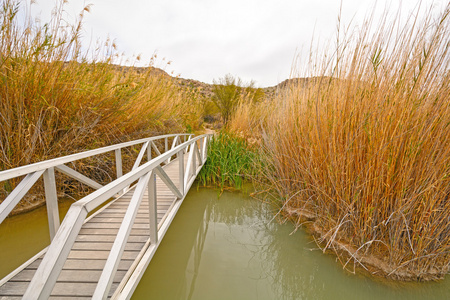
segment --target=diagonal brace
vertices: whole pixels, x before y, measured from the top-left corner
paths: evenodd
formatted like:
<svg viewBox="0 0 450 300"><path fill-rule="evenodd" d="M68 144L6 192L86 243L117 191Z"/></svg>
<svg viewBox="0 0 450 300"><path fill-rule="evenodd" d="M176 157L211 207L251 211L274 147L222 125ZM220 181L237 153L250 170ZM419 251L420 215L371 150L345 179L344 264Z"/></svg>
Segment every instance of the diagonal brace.
<svg viewBox="0 0 450 300"><path fill-rule="evenodd" d="M104 186L91 179L69 167L63 164L63 165L56 166L55 168L62 173L79 181L95 189L99 189Z"/></svg>
<svg viewBox="0 0 450 300"><path fill-rule="evenodd" d="M179 190L167 174L160 166L156 166L158 167L155 167L154 171L161 179L174 194L177 198L181 199L183 196Z"/></svg>
<svg viewBox="0 0 450 300"><path fill-rule="evenodd" d="M154 149L157 154L158 157L159 155L160 157L161 153L154 143L153 142L152 140L151 142L150 142L153 149Z"/></svg>
<svg viewBox="0 0 450 300"><path fill-rule="evenodd" d="M3 221L9 214L23 197L39 178L43 174L45 170L42 170L27 174L26 176L18 185L8 196L0 205L0 223L4 222Z"/></svg>
<svg viewBox="0 0 450 300"><path fill-rule="evenodd" d="M149 141L148 141L144 143L136 160L132 168L132 170L135 170L140 164L144 155L149 144Z"/></svg>

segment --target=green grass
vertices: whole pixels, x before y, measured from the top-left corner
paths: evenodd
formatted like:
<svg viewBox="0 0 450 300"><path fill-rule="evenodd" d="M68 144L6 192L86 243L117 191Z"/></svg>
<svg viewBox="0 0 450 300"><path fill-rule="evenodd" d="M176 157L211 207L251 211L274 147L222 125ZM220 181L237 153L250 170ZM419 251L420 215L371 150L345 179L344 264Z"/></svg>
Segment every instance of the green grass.
<svg viewBox="0 0 450 300"><path fill-rule="evenodd" d="M241 189L244 182L251 180L256 171L257 160L258 156L256 151L251 148L244 139L225 132L221 132L212 138L208 150L208 158L206 162L198 176L199 183L204 186L211 185L218 186L222 189L229 187Z"/></svg>

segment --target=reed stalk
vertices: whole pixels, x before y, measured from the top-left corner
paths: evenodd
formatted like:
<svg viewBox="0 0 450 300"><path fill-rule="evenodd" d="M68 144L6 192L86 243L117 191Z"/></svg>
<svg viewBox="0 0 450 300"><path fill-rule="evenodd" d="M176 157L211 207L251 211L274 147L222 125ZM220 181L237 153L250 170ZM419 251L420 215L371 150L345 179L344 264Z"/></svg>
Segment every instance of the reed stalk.
<svg viewBox="0 0 450 300"><path fill-rule="evenodd" d="M363 268L375 274L401 280L425 280L441 278L449 272L450 256L450 29L449 19L450 4L437 17L430 8L423 17L419 12L411 14L406 24L399 24L399 17L392 21L386 16L376 25L371 17L359 28L341 35L333 52L324 54L316 49L311 52L309 67L297 69L310 78L292 80L287 89L281 90L272 102L267 103L269 114L257 110L242 115L236 130L259 119L263 121L260 136L270 163L264 172L269 185L270 194L279 199L280 215L290 219L298 226L305 224L314 232L318 243L324 251L334 251L345 268L352 270L351 266Z"/></svg>

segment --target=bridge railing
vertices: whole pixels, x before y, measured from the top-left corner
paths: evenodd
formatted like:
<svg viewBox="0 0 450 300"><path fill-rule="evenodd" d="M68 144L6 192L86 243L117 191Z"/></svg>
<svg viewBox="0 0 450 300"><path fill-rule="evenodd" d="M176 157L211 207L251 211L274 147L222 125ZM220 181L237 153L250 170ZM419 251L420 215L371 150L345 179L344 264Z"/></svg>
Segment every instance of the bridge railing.
<svg viewBox="0 0 450 300"><path fill-rule="evenodd" d="M60 225L58 205L57 189L55 175L55 170L64 174L92 188L98 189L104 186L100 184L66 165L72 162L110 152L114 151L115 156L116 172L117 178L123 177L122 154L122 149L142 144L140 151L133 165L132 171L139 167L146 152L149 162L152 156L152 150L158 156L173 148L179 144L192 138L193 134L171 134L141 139L100 148L66 156L48 160L0 172L0 182L25 175L21 181L7 196L0 205L0 225L4 220L33 186L41 176L43 176L50 237L53 239ZM164 140L164 149L158 148L157 143L161 144ZM124 190L118 192L119 194L124 192L130 187L125 185ZM171 157L166 159L166 163L170 162ZM171 148L168 147L171 140Z"/></svg>
<svg viewBox="0 0 450 300"><path fill-rule="evenodd" d="M73 204L69 210L31 281L24 295L24 299L48 299L72 247L88 214L116 194L124 189L137 180L138 181L127 209L122 223L117 234L94 293L93 299L106 299L123 253L145 191L148 187L149 201L149 242L153 244L158 242L158 231L156 201L156 174L162 180L178 199L183 198L187 189L195 179L195 176L206 160L207 156L207 146L209 135L203 135L191 139L177 146L173 143L174 147L166 152L135 168L131 171ZM179 160L179 185L177 186L165 172L161 165L174 157ZM184 154L189 155L185 171Z"/></svg>

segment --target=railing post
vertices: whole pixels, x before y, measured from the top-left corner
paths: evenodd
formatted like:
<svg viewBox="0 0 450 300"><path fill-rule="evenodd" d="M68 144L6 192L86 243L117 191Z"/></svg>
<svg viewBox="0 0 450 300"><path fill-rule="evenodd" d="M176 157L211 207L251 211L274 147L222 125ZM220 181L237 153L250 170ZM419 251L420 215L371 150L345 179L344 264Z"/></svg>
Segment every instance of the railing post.
<svg viewBox="0 0 450 300"><path fill-rule="evenodd" d="M119 178L123 175L122 164L121 148L117 149L116 148L115 152L116 170L117 178Z"/></svg>
<svg viewBox="0 0 450 300"><path fill-rule="evenodd" d="M150 142L147 148L147 156L149 162L152 158L152 151L151 142Z"/></svg>
<svg viewBox="0 0 450 300"><path fill-rule="evenodd" d="M206 159L207 151L208 136L205 136L203 139L202 152L201 150L202 154L202 163L204 163Z"/></svg>
<svg viewBox="0 0 450 300"><path fill-rule="evenodd" d="M186 135L185 138L185 142L190 140L191 139L191 135L188 135L187 137L187 141L186 139ZM185 152L186 154L189 150L188 151L189 147L187 147L185 148Z"/></svg>
<svg viewBox="0 0 450 300"><path fill-rule="evenodd" d="M43 173L46 202L48 219L50 238L52 241L55 236L59 228L60 224L58 205L55 176L54 167L50 167Z"/></svg>
<svg viewBox="0 0 450 300"><path fill-rule="evenodd" d="M169 151L168 150L168 139L166 136L165 141L165 152Z"/></svg>
<svg viewBox="0 0 450 300"><path fill-rule="evenodd" d="M192 150L194 153L193 152L193 157L192 164L193 162L192 169L192 173L195 177L197 168L196 157L197 159L196 151L197 145L198 147L196 140L193 144L192 142Z"/></svg>
<svg viewBox="0 0 450 300"><path fill-rule="evenodd" d="M158 240L157 225L158 227L157 212L157 205L156 198L157 200L156 189L156 176L154 172L155 171L151 171L150 180L149 178L148 186L148 190L149 212L149 224L150 236L150 240L152 244L156 244Z"/></svg>
<svg viewBox="0 0 450 300"><path fill-rule="evenodd" d="M184 149L183 149L179 151L177 157L178 155L179 165L179 188L182 195L184 196L185 192L184 179Z"/></svg>

